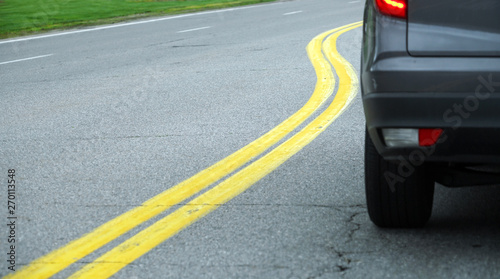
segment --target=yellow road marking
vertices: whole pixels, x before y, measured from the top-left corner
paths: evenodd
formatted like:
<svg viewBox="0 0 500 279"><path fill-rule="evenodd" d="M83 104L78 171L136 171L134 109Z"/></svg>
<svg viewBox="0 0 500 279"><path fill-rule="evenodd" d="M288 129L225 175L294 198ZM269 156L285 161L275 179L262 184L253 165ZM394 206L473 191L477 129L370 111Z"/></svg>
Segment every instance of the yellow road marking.
<svg viewBox="0 0 500 279"><path fill-rule="evenodd" d="M362 25L358 24L335 33L326 40L323 46L329 58L339 77L339 89L334 99L329 107L315 119L299 132L264 156L238 172L232 176L169 215L163 218L103 255L74 274L69 278L108 278L164 241L241 193L275 169L308 144L330 125L348 106L357 93L358 87L356 74L352 67L338 52L336 48L336 41L339 35Z"/></svg>
<svg viewBox="0 0 500 279"><path fill-rule="evenodd" d="M302 123L324 103L333 92L334 86L334 79L328 62L323 56L321 51L322 41L331 33L356 24L354 23L321 34L314 38L307 47L307 52L316 72L317 78L316 86L313 94L306 104L298 111L267 133L241 149L201 172L152 198L141 205L123 214L100 226L91 232L44 256L37 259L15 273L10 274L3 278L48 278L137 226L175 205L194 195L227 175L262 153L280 140Z"/></svg>

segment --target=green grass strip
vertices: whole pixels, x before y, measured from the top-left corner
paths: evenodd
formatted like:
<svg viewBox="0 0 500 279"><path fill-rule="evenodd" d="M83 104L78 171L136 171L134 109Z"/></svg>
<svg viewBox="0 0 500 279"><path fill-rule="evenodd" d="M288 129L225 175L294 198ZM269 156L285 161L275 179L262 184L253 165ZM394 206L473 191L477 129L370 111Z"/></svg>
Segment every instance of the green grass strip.
<svg viewBox="0 0 500 279"><path fill-rule="evenodd" d="M55 29L62 29L80 26L106 24L144 17L185 13L213 9L217 9L273 1L275 0L0 0L0 38L5 38L35 33Z"/></svg>

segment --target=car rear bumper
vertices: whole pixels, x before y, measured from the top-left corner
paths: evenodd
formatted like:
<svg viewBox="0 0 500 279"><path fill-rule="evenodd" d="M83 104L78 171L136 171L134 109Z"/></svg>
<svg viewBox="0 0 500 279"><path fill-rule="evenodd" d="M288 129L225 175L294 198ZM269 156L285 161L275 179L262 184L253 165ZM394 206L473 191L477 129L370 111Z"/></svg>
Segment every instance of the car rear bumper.
<svg viewBox="0 0 500 279"><path fill-rule="evenodd" d="M489 91L484 89L473 93L372 93L363 95L363 102L368 131L379 153L387 160L398 160L402 157L417 160L423 159L434 162L475 163L500 163L500 92ZM382 128L440 128L444 130L436 145L430 147L398 148L388 148L384 143L381 133Z"/></svg>

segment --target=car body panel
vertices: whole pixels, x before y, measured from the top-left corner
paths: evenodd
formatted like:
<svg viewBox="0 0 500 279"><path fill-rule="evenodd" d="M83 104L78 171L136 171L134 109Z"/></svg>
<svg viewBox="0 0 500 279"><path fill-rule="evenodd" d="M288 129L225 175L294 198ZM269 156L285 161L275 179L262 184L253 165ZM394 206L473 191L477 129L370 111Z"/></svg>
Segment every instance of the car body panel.
<svg viewBox="0 0 500 279"><path fill-rule="evenodd" d="M417 56L500 56L500 1L496 0L408 0L408 51L410 55Z"/></svg>

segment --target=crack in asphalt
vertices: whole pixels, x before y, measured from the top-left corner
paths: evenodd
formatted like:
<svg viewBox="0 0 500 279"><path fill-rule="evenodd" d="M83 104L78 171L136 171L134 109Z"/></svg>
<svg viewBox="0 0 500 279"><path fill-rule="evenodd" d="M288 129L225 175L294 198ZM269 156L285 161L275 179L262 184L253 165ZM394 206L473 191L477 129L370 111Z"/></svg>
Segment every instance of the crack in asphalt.
<svg viewBox="0 0 500 279"><path fill-rule="evenodd" d="M236 204L221 204L221 206L229 206L227 207L236 206L268 206L289 207L311 207L330 208L334 209L355 208L360 207L365 208L365 206L361 205L338 205L316 204L288 204L282 203L284 204L274 203L240 203Z"/></svg>
<svg viewBox="0 0 500 279"><path fill-rule="evenodd" d="M182 39L177 39L164 42L157 43L148 45L144 48L148 48L153 47L166 45L172 43L187 40L184 38L180 38Z"/></svg>
<svg viewBox="0 0 500 279"><path fill-rule="evenodd" d="M211 45L205 44L199 44L197 45L174 45L169 47L172 48L182 48L197 47L206 47Z"/></svg>
<svg viewBox="0 0 500 279"><path fill-rule="evenodd" d="M363 212L358 212L351 214L347 222L355 225L355 228L350 230L348 234L349 241L353 241L353 237L356 232L360 230L361 224L354 222L354 218L361 214L361 213L365 213Z"/></svg>
<svg viewBox="0 0 500 279"><path fill-rule="evenodd" d="M350 252L339 249L334 246L329 247L335 253L340 262L335 265L337 273L341 273L341 277L345 277L347 273L352 267L352 263L358 261L348 255L364 253L370 253L370 251L360 252ZM355 241L355 233L361 229L361 224L356 222L355 223L355 218L360 215L366 213L364 209L364 211L353 212L349 214L348 218L345 219L345 222L348 224L354 225L354 227L348 230L346 243ZM366 207L365 205L358 204L352 205L344 207L345 208L354 208L365 209Z"/></svg>

